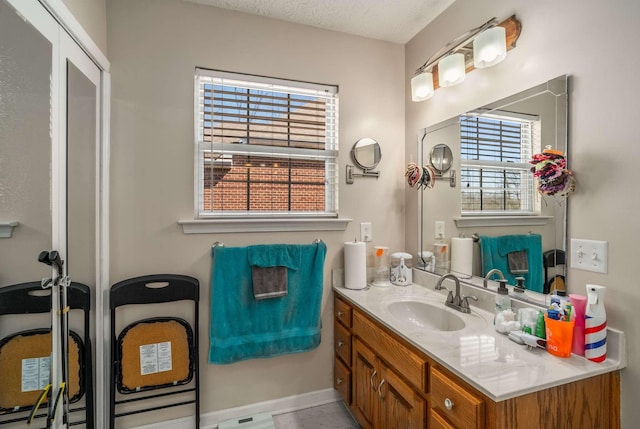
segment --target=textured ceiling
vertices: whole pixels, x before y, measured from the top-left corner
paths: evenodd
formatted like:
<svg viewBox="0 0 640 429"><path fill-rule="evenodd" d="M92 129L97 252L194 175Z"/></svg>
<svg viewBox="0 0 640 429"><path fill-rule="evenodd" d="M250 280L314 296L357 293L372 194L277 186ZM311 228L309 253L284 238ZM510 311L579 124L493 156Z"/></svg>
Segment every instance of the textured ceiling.
<svg viewBox="0 0 640 429"><path fill-rule="evenodd" d="M263 16L366 37L405 44L455 0L184 0L192 2Z"/></svg>

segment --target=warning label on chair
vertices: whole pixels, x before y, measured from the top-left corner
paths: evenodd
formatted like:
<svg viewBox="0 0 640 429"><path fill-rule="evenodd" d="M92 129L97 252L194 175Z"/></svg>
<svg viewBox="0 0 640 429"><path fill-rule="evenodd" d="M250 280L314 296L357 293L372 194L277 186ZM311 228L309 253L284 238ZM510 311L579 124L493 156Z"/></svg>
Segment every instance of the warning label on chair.
<svg viewBox="0 0 640 429"><path fill-rule="evenodd" d="M172 363L171 342L163 342L161 343L142 345L140 347L140 361L141 375L147 375L160 372L171 371L172 369Z"/></svg>

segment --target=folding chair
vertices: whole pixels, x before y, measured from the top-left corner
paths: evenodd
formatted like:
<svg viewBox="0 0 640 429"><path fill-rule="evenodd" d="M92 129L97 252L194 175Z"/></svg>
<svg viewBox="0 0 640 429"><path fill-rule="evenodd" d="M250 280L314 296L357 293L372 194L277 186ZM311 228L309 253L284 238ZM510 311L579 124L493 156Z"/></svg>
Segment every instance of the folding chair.
<svg viewBox="0 0 640 429"><path fill-rule="evenodd" d="M0 376L2 380L0 384L0 425L4 425L28 420L30 412L49 380L49 371L51 348L50 322L41 327L17 332L0 339ZM83 425L89 429L94 429L94 402L92 358L90 334L90 314L91 300L89 287L83 284L72 282L67 288L67 301L70 311L79 310L83 312L83 331L81 335L71 329L69 333L69 377L67 388L69 403L74 405L69 408L69 425ZM29 282L0 288L0 319L15 315L25 316L51 312L51 291L42 289L40 282ZM41 405L41 409L47 409L44 405L52 399L48 395ZM35 415L36 420L47 416L46 411ZM84 419L75 420L77 413L84 411ZM84 405L79 401L84 397Z"/></svg>
<svg viewBox="0 0 640 429"><path fill-rule="evenodd" d="M122 281L112 286L110 293L111 325L111 371L110 402L110 429L114 429L116 418L190 404L195 404L195 428L199 427L200 410L199 403L199 368L198 325L199 283L197 279L182 275L164 274L138 277ZM182 318L163 316L138 320L129 324L122 330L116 332L117 320L136 313L140 308L133 305L158 304L183 300L193 302L193 322L189 323ZM194 399L186 399L187 394Z"/></svg>

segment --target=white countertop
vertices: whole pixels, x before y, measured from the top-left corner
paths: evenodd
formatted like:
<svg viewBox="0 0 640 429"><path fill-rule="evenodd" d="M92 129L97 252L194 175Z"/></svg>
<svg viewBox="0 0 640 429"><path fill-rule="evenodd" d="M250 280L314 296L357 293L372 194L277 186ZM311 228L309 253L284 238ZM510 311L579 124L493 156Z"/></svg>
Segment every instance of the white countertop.
<svg viewBox="0 0 640 429"><path fill-rule="evenodd" d="M556 357L539 348L533 349L515 343L506 336L496 332L493 327L493 314L471 305L471 314L465 314L444 306L445 295L423 286L415 284L405 287L394 286L380 287L373 286L366 290L352 290L334 285L334 291L345 298L367 314L405 339L422 351L495 401L500 401L620 369L625 365L610 355L603 363L594 363L582 357L573 355L569 358ZM410 300L439 306L465 320L465 328L455 331L430 331L395 318L387 308L390 303Z"/></svg>

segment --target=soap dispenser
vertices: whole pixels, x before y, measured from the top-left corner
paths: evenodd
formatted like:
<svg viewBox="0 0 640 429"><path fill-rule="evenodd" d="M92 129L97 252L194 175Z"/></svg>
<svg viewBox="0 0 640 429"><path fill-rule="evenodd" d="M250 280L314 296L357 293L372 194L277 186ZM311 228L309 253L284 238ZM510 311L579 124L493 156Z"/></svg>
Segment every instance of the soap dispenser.
<svg viewBox="0 0 640 429"><path fill-rule="evenodd" d="M606 358L606 313L604 303L604 298L606 289L604 286L588 284L586 285L587 293L587 304L585 314L585 357L594 362L603 362Z"/></svg>
<svg viewBox="0 0 640 429"><path fill-rule="evenodd" d="M506 315L505 311L511 310L511 300L508 294L508 290L506 286L507 280L499 280L499 285L495 299L494 327L496 331L500 332L505 333L505 326L506 319L511 319Z"/></svg>

